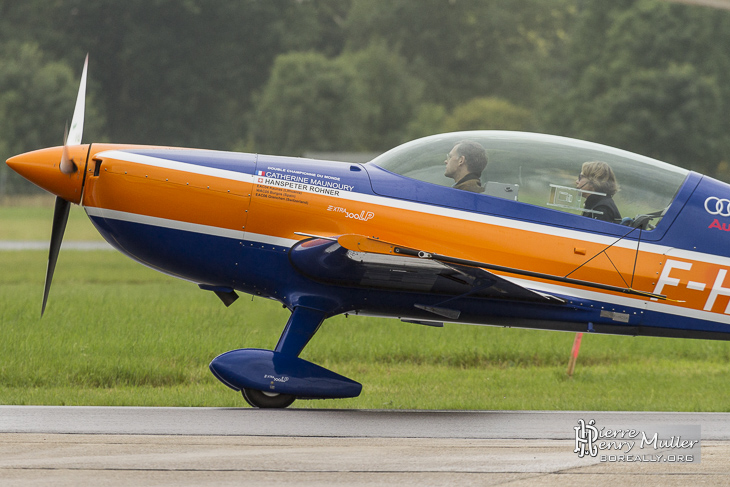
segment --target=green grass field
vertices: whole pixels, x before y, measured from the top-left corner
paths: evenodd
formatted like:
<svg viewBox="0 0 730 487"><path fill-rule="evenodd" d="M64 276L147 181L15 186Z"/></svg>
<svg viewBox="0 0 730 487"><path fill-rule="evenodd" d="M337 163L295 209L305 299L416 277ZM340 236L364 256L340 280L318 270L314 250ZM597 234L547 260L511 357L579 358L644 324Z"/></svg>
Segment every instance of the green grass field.
<svg viewBox="0 0 730 487"><path fill-rule="evenodd" d="M16 206L0 206L0 240L19 240L23 241L36 240L50 241L53 210L53 198L31 198L32 205ZM71 240L94 241L99 241L103 240L90 223L84 212L80 207L73 205L70 213L66 231L67 239ZM20 201L30 201L27 197Z"/></svg>
<svg viewBox="0 0 730 487"><path fill-rule="evenodd" d="M289 313L276 302L244 296L226 309L213 294L145 268L114 251L62 251L45 316L39 319L46 257L42 251L0 251L0 404L20 404L192 406L245 406L242 397L216 381L206 366L219 353L241 347L274 347ZM617 337L585 334L575 374L569 379L566 370L574 334L459 325L431 328L392 320L342 316L328 319L301 356L363 383L363 394L354 400L296 401L294 407L423 409L472 409L730 411L730 343L699 340ZM0 239L45 240L50 233L52 207L0 207ZM81 210L73 208L66 240L87 240L98 238Z"/></svg>

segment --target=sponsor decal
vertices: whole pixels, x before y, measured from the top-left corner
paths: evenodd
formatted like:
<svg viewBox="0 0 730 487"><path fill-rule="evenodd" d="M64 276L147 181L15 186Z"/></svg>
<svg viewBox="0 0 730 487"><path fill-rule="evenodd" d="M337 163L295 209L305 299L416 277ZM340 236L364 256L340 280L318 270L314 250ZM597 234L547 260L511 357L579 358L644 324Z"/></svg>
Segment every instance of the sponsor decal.
<svg viewBox="0 0 730 487"><path fill-rule="evenodd" d="M271 375L266 374L264 377L266 379L270 379L275 382L287 382L290 378L287 376L278 377Z"/></svg>
<svg viewBox="0 0 730 487"><path fill-rule="evenodd" d="M256 185L255 196L269 199L305 205L309 205L310 201L306 194L317 194L327 196L339 197L342 191L350 191L354 190L354 185L344 184L340 177L292 169L269 166L266 170L257 170L255 180Z"/></svg>
<svg viewBox="0 0 730 487"><path fill-rule="evenodd" d="M679 261L668 259L663 267L661 274L654 289L654 293L658 294L662 294L666 286L675 287L684 287L689 290L703 293L709 290L709 294L705 302L703 309L705 311L712 311L719 296L730 296L730 287L726 287L725 282L728 270L720 268L711 286L708 282L697 281L691 280L693 264L689 262ZM729 302L724 311L725 314L730 314L730 304Z"/></svg>
<svg viewBox="0 0 730 487"><path fill-rule="evenodd" d="M277 382L281 383L285 383L289 380L289 376L283 376L279 377L267 374L265 374L264 377L266 379L270 379L269 389L273 391L277 390L276 389L276 384Z"/></svg>
<svg viewBox="0 0 730 487"><path fill-rule="evenodd" d="M707 198L704 203L704 208L710 215L714 215L724 217L730 217L730 199L719 198L713 196Z"/></svg>
<svg viewBox="0 0 730 487"><path fill-rule="evenodd" d="M348 212L346 208L336 206L332 205L328 205L327 211L343 214L347 218L364 221L367 221L375 217L375 213L374 212L362 210L360 213Z"/></svg>
<svg viewBox="0 0 730 487"><path fill-rule="evenodd" d="M258 181L261 184L289 187L286 183L290 183L293 189L306 190L313 192L335 195L340 195L326 192L322 190L345 191L352 191L355 185L344 184L340 177L291 169L286 169L270 167L265 171L257 171Z"/></svg>
<svg viewBox="0 0 730 487"><path fill-rule="evenodd" d="M272 201L277 201L304 205L308 205L309 203L308 199L306 199L306 190L296 189L299 185L293 183L289 183L285 186L273 186L265 185L263 181L269 181L265 178L260 178L259 184L256 185L255 194L256 198L265 198Z"/></svg>
<svg viewBox="0 0 730 487"><path fill-rule="evenodd" d="M577 453L580 458L596 458L603 462L638 462L661 463L699 463L701 456L701 425L676 425L642 426L626 428L613 428L599 427L594 419L587 421L579 418L577 426L573 427L575 438L575 447L572 453Z"/></svg>
<svg viewBox="0 0 730 487"><path fill-rule="evenodd" d="M730 231L730 224L726 223L720 223L718 219L714 219L714 221L709 225L708 229L713 229L713 228L724 231Z"/></svg>

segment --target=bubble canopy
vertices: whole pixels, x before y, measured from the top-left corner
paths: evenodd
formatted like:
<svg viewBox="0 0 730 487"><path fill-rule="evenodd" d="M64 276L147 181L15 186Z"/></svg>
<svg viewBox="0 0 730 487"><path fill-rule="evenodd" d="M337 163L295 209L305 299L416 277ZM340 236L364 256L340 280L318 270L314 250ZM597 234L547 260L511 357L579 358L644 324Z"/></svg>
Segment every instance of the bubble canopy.
<svg viewBox="0 0 730 487"><path fill-rule="evenodd" d="M444 176L446 156L457 143L467 140L476 142L483 146L487 154L488 164L481 177L482 185L489 188L512 187L509 198L524 203L551 208L572 213L580 213L580 193L573 189L583 162L602 161L610 165L613 170L620 188L614 199L622 214L630 216L661 210L669 206L689 171L660 161L608 146L557 136L518 132L490 131L471 131L435 135L412 141L397 147L375 158L369 163L396 174L435 185L452 187L454 180ZM556 187L565 194L562 202L556 199Z"/></svg>

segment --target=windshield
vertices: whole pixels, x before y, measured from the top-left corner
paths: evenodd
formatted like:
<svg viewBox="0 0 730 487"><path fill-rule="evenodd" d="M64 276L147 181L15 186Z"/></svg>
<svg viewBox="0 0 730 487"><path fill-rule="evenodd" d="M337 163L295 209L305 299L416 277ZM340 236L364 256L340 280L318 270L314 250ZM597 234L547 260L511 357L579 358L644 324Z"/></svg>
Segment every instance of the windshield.
<svg viewBox="0 0 730 487"><path fill-rule="evenodd" d="M622 215L630 217L664 210L670 204L689 171L650 158L602 145L562 137L517 132L475 131L436 135L416 140L397 147L375 158L371 163L396 174L434 184L451 187L456 180L445 176L447 157L457 143L467 140L479 143L486 151L488 163L481 175L481 183L487 195L504 197L526 203L574 213L583 213L586 198L593 193L576 190L576 183L585 162L602 161L612 168L619 189L613 198Z"/></svg>

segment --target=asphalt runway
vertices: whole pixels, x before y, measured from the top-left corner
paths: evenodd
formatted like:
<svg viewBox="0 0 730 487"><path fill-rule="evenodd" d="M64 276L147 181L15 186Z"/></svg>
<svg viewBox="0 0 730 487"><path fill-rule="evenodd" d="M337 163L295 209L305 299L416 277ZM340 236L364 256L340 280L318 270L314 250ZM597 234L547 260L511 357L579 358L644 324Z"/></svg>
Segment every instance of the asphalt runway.
<svg viewBox="0 0 730 487"><path fill-rule="evenodd" d="M180 408L0 406L0 485L292 485L405 485L517 485L729 485L730 477L730 413L480 411L387 411L290 409L268 410L221 408ZM670 448L624 462L601 461L600 455L579 457L576 452L576 428L580 419L602 428L626 431L630 428L671 428L699 425L702 433L700 463L665 462L677 450Z"/></svg>

